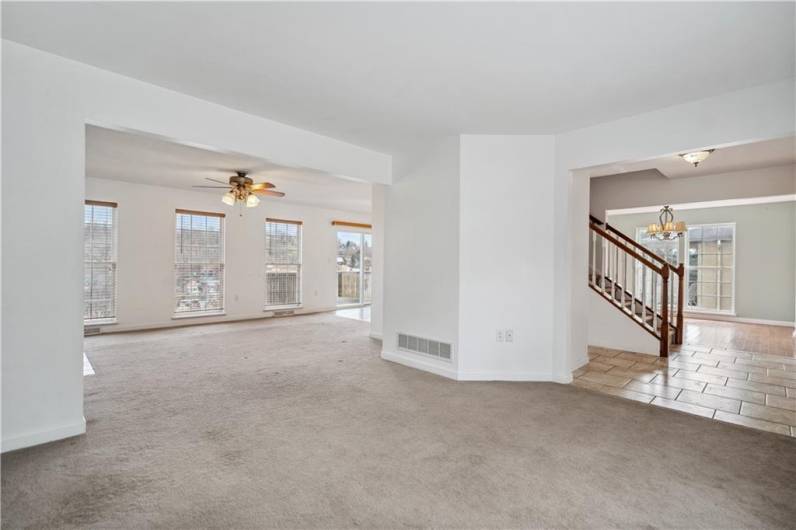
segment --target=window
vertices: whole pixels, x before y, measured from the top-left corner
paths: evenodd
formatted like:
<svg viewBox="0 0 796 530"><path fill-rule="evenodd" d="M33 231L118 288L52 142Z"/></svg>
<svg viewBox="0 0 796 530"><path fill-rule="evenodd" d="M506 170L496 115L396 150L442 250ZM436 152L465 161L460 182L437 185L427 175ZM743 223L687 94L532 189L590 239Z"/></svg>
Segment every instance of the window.
<svg viewBox="0 0 796 530"><path fill-rule="evenodd" d="M265 265L266 291L265 304L266 308L285 306L297 306L301 304L301 273L302 247L301 243L302 225L301 221L290 221L275 219L267 219L265 225Z"/></svg>
<svg viewBox="0 0 796 530"><path fill-rule="evenodd" d="M713 312L734 312L734 256L735 224L708 224L688 227L687 244L687 308Z"/></svg>
<svg viewBox="0 0 796 530"><path fill-rule="evenodd" d="M372 294L371 282L372 264L372 234L356 232L342 232L337 232L337 243L338 305L366 304L371 302Z"/></svg>
<svg viewBox="0 0 796 530"><path fill-rule="evenodd" d="M734 313L735 307L734 263L735 259L734 243L735 237L735 223L690 225L683 243L687 258L685 262L686 285L685 290L686 295L685 304L687 310L726 313ZM636 234L637 240L656 254L666 259L674 265L679 264L680 244L678 240L665 242L648 238L644 228L638 228ZM637 288L640 289L640 268L637 266Z"/></svg>
<svg viewBox="0 0 796 530"><path fill-rule="evenodd" d="M223 312L224 294L224 253L223 226L224 214L177 210L176 215L175 260L175 280L176 292L175 315L186 315L207 313L214 314Z"/></svg>
<svg viewBox="0 0 796 530"><path fill-rule="evenodd" d="M86 201L84 209L84 323L93 323L114 321L116 317L116 249L115 221L116 203L93 201Z"/></svg>

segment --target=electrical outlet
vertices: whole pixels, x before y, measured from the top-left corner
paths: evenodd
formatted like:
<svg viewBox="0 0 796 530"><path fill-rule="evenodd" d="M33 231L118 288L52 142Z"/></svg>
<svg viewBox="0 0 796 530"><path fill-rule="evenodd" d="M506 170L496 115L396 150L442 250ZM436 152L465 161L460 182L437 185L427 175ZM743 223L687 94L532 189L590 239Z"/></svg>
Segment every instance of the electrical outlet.
<svg viewBox="0 0 796 530"><path fill-rule="evenodd" d="M505 338L505 342L513 342L513 329L506 329L504 334Z"/></svg>
<svg viewBox="0 0 796 530"><path fill-rule="evenodd" d="M504 342L504 334L503 330L497 330L496 335L496 341L499 342Z"/></svg>

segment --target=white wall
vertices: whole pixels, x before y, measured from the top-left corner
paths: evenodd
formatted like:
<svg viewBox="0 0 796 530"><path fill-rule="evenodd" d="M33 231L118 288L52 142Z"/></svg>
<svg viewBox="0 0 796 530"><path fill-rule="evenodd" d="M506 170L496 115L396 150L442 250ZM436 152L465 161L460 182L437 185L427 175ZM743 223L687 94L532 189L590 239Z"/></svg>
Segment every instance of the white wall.
<svg viewBox="0 0 796 530"><path fill-rule="evenodd" d="M556 137L557 179L555 220L557 239L563 243L556 245L556 283L556 336L553 368L563 377L587 361L586 349L588 338L588 289L587 285L589 184L588 172L575 170L609 163L647 160L703 147L712 147L792 136L796 128L795 86L793 79L704 99L561 134Z"/></svg>
<svg viewBox="0 0 796 530"><path fill-rule="evenodd" d="M588 330L588 345L602 347L658 356L660 348L660 341L632 321L619 309L614 306L602 296L590 289L588 289L588 307L589 311Z"/></svg>
<svg viewBox="0 0 796 530"><path fill-rule="evenodd" d="M456 377L458 361L459 269L459 137L449 137L433 148L414 168L404 175L397 175L393 183L386 191L385 199L383 343L383 357L431 371L452 378ZM397 335L400 332L454 344L454 362L449 362L422 355L405 354L397 350Z"/></svg>
<svg viewBox="0 0 796 530"><path fill-rule="evenodd" d="M3 296L2 303L2 450L6 451L84 432L82 362L82 218L85 178L85 123L149 132L196 145L251 155L289 166L306 167L375 182L391 182L391 157L323 136L233 110L3 40L2 59L3 136L2 185ZM30 181L37 182L35 204L31 198ZM24 229L20 229L19 219L25 219Z"/></svg>
<svg viewBox="0 0 796 530"><path fill-rule="evenodd" d="M675 210L676 218L685 222L688 226L717 223L735 223L735 314L739 318L768 321L772 323L794 325L794 293L796 289L793 272L796 268L796 202L792 201L692 209L684 208ZM646 226L658 217L658 212L648 213L625 214L608 216L608 222L614 227L631 237L635 237L636 228Z"/></svg>
<svg viewBox="0 0 796 530"><path fill-rule="evenodd" d="M371 337L378 339L383 339L383 327L384 265L384 225L385 199L386 189L384 185L374 184L372 188L371 214L372 234L372 272L371 276L372 288L371 319Z"/></svg>
<svg viewBox="0 0 796 530"><path fill-rule="evenodd" d="M607 210L650 206L671 205L705 201L786 195L796 193L796 166L792 165L777 166L684 178L668 178L653 170L595 178L590 179L590 213L604 220Z"/></svg>
<svg viewBox="0 0 796 530"><path fill-rule="evenodd" d="M303 221L302 306L296 313L330 310L336 307L336 228L330 224L333 219L370 223L370 216L366 214L318 208L265 198L257 208L243 210L243 217L239 215L239 209L224 205L217 196L206 193L109 180L88 178L86 182L86 199L117 202L118 259L117 264L117 324L104 327L104 332L261 317L272 314L264 312L265 283L264 278L264 225L266 217ZM174 301L175 209L186 209L227 213L224 222L225 248L225 291L224 316L173 320Z"/></svg>
<svg viewBox="0 0 796 530"><path fill-rule="evenodd" d="M546 380L551 379L553 328L552 304L554 273L553 255L554 237L547 219L553 218L554 138L550 136L463 135L461 139L459 257L459 379ZM513 329L513 342L496 342L497 329Z"/></svg>

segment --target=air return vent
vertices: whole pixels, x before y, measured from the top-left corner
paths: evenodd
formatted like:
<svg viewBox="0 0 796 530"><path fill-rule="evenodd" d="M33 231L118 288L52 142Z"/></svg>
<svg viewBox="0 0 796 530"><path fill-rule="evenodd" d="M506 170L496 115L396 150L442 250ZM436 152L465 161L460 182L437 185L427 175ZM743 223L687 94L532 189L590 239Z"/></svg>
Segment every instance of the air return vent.
<svg viewBox="0 0 796 530"><path fill-rule="evenodd" d="M441 359L450 361L452 357L452 344L400 333L398 335L398 349L401 350L425 354Z"/></svg>
<svg viewBox="0 0 796 530"><path fill-rule="evenodd" d="M101 332L100 326L84 326L84 336L88 336L99 335Z"/></svg>

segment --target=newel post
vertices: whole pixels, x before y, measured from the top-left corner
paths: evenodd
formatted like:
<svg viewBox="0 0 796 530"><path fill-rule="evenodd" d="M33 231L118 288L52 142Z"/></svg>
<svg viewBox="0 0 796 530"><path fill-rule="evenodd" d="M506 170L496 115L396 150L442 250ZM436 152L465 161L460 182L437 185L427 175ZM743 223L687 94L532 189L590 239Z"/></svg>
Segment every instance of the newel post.
<svg viewBox="0 0 796 530"><path fill-rule="evenodd" d="M661 301L661 317L660 340L660 357L668 358L669 342L669 275L669 267L664 265L661 269L662 284ZM653 311L656 311L653 306Z"/></svg>
<svg viewBox="0 0 796 530"><path fill-rule="evenodd" d="M682 344L683 340L684 324L684 317L683 313L684 301L684 264L680 263L677 269L678 281L678 292L677 305L676 324L677 328L676 333L676 344Z"/></svg>

